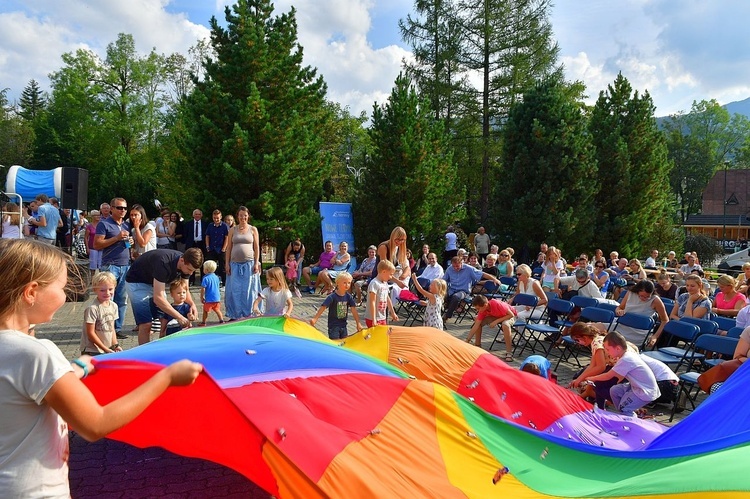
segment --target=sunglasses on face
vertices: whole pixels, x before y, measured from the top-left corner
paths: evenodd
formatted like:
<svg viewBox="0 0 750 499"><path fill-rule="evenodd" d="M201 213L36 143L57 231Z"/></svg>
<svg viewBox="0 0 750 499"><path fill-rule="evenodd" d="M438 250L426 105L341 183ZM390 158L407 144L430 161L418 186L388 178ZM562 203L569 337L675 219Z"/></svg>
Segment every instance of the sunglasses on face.
<svg viewBox="0 0 750 499"><path fill-rule="evenodd" d="M123 211L127 210L127 206L114 206L111 208Z"/></svg>

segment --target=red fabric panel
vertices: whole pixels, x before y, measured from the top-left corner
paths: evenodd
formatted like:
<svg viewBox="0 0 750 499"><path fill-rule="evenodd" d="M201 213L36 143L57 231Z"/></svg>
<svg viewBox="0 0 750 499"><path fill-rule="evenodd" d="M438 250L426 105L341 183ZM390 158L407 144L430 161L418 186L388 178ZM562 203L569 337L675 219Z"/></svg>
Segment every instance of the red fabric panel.
<svg viewBox="0 0 750 499"><path fill-rule="evenodd" d="M312 480L317 482L333 458L350 443L361 439L368 435L389 412L408 384L408 379L390 378L368 374L347 374L322 377L299 378L257 383L245 387L227 389L226 393L234 402L239 410L246 413L256 427L280 448L283 454Z"/></svg>
<svg viewBox="0 0 750 499"><path fill-rule="evenodd" d="M591 410L592 406L576 394L541 377L515 369L491 354L482 354L473 366L465 372L457 391L468 398L473 398L475 402L486 411L525 426L543 430L563 416L581 411Z"/></svg>
<svg viewBox="0 0 750 499"><path fill-rule="evenodd" d="M275 479L260 454L265 438L235 406L212 379L203 372L192 386L184 387L171 387L130 424L112 433L107 437L139 447L159 446L180 455L205 459L224 465L237 471L273 495L277 495L278 491ZM118 369L98 369L95 374L83 381L95 395L100 404L106 404L133 390L155 374L162 366L139 362L124 361L116 363Z"/></svg>

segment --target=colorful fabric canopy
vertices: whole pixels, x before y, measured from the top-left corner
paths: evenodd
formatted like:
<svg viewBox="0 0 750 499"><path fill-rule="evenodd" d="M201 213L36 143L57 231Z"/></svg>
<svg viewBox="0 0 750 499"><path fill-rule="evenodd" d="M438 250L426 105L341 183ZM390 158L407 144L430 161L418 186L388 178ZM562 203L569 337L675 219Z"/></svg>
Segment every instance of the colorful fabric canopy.
<svg viewBox="0 0 750 499"><path fill-rule="evenodd" d="M180 455L203 458L231 467L277 497L652 497L750 497L741 469L749 456L747 418L729 418L721 431L702 433L700 421L717 420L731 411L714 403L713 395L690 416L671 430L655 423L594 410L574 394L542 378L513 369L490 354L431 328L375 327L336 343L301 321L281 318L260 318L214 327L191 329L129 351L97 357L97 373L84 380L102 404L133 389L165 365L185 357L204 364L205 371L192 386L170 388L138 418L109 437L141 447L160 446ZM734 391L735 400L745 384L729 383L718 393ZM704 415L709 406L715 406L712 415Z"/></svg>

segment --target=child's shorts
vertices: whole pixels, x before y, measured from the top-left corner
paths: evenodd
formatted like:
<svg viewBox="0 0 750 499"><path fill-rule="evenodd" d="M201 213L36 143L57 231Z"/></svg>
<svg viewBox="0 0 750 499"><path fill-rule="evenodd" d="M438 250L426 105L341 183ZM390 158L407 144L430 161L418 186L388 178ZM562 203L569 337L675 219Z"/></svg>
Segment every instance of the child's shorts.
<svg viewBox="0 0 750 499"><path fill-rule="evenodd" d="M348 335L346 326L331 326L328 330L328 335L331 340L345 339Z"/></svg>
<svg viewBox="0 0 750 499"><path fill-rule="evenodd" d="M220 302L212 302L208 303L208 302L203 304L203 312L206 313L213 311L214 311L218 313L220 312Z"/></svg>
<svg viewBox="0 0 750 499"><path fill-rule="evenodd" d="M387 325L387 324L386 320L379 320L374 324L372 320L368 319L365 319L365 321L367 328L373 327L373 325Z"/></svg>

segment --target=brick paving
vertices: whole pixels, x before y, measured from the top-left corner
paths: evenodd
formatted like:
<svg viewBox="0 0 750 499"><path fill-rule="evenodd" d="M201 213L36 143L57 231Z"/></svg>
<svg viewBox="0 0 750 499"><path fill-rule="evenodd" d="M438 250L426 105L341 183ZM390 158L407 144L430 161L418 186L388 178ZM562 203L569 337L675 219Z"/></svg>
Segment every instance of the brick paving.
<svg viewBox="0 0 750 499"><path fill-rule="evenodd" d="M190 498L223 497L268 498L267 494L244 477L220 465L202 460L177 456L160 448L139 449L126 444L105 439L90 444L73 432L71 436L70 477L71 490L73 498L138 498L159 497ZM52 323L42 325L37 328L37 336L53 340L68 358L76 358L80 353L79 344L81 335L83 312L88 302L67 302L57 313ZM304 320L312 318L323 300L323 296L303 294L302 298L294 298L294 317ZM129 337L119 342L125 350L137 347L137 333L131 330L135 327L130 307L122 329ZM457 325L452 318L446 325L446 332L458 338L464 339L472 322L466 321ZM558 370L558 383L564 386L571 380L575 371L571 365L563 363ZM652 413L656 420L667 423L669 406L657 406L656 413ZM315 326L322 332L326 332L325 312ZM503 345L496 345L491 353L502 359L504 352ZM487 349L491 340L489 332L485 327L483 346ZM199 303L199 288L194 286L191 290L194 300ZM684 413L676 416L676 422L689 413ZM517 367L521 364L517 358L511 365ZM215 321L215 314L209 317L209 324ZM350 334L356 329L350 320ZM359 307L360 316L364 315L364 307Z"/></svg>

